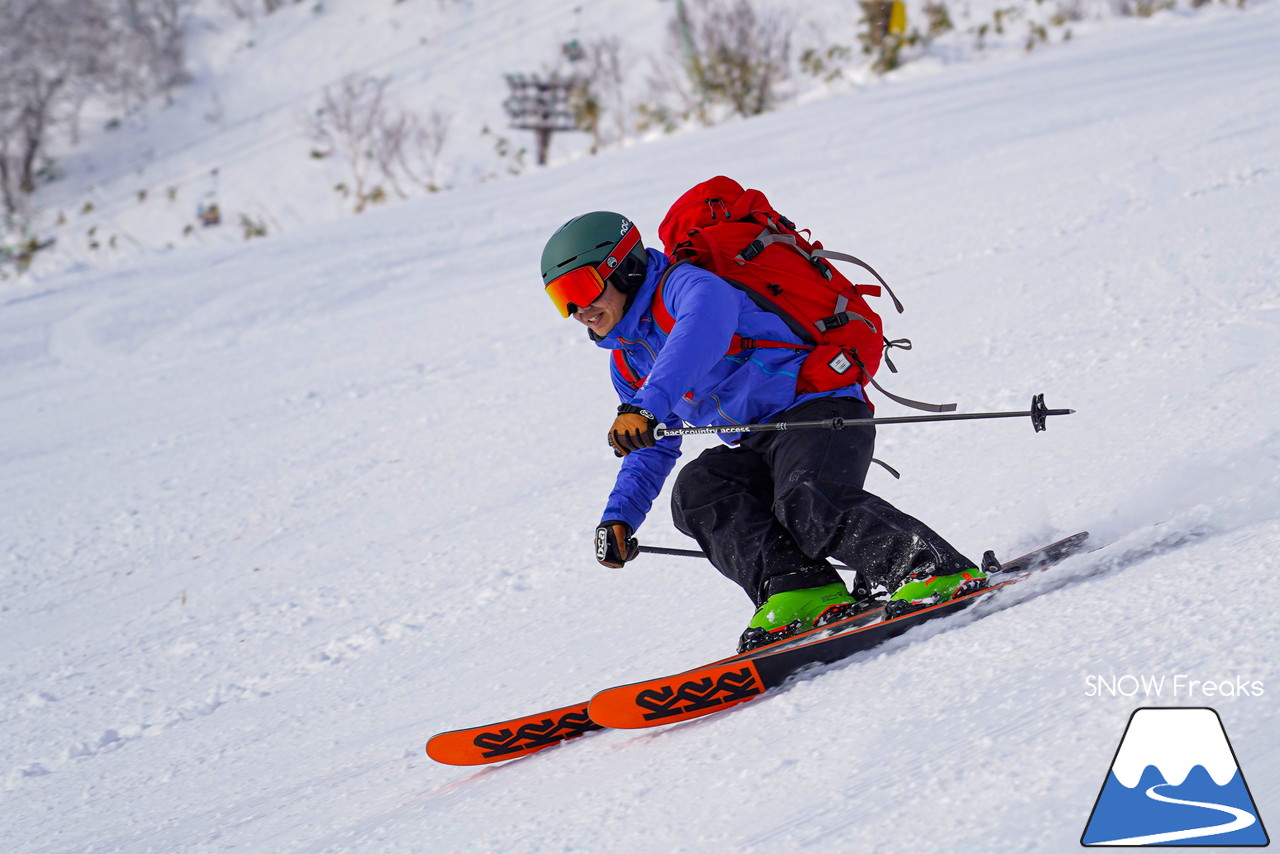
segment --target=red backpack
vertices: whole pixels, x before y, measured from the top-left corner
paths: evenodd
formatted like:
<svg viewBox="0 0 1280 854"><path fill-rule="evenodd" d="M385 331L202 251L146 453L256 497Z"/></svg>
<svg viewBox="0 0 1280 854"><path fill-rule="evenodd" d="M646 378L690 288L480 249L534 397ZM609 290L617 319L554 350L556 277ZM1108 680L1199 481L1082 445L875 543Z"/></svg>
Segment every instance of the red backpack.
<svg viewBox="0 0 1280 854"><path fill-rule="evenodd" d="M731 178L720 176L692 187L673 204L658 228L665 252L677 263L692 263L714 273L745 292L755 303L779 316L804 344L734 338L729 355L754 346L811 350L803 362L796 386L799 393L824 392L868 381L888 397L906 405L938 412L956 408L952 405L921 404L890 394L873 379L882 359L896 371L884 353L886 345L910 349L910 341L887 341L880 318L866 302L865 296L880 296L883 285L900 313L903 307L886 283L870 266L850 255L824 250L820 242L807 240L787 218L776 212L760 190L746 190ZM848 260L870 272L881 285L853 284L826 259ZM662 300L660 283L654 299L654 316L665 333L673 322Z"/></svg>

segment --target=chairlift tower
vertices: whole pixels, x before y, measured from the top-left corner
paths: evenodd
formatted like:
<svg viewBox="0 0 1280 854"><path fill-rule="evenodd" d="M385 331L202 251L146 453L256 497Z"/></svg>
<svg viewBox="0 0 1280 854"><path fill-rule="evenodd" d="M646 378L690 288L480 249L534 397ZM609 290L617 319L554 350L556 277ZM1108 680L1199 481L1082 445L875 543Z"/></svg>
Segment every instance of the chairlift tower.
<svg viewBox="0 0 1280 854"><path fill-rule="evenodd" d="M503 104L511 120L511 128L534 131L537 142L537 164L546 165L551 137L554 132L578 130L569 103L571 92L580 80L575 76L562 76L554 73L547 77L537 75L515 74L504 75L512 93Z"/></svg>

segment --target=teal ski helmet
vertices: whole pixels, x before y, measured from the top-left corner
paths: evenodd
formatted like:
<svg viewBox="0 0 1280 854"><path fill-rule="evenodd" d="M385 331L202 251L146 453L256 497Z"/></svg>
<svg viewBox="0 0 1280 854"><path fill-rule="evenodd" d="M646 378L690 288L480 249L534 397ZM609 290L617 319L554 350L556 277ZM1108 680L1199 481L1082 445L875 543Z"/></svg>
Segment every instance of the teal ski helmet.
<svg viewBox="0 0 1280 854"><path fill-rule="evenodd" d="M648 261L637 227L631 220L615 212L596 211L573 218L560 227L547 242L541 255L541 266L544 288L563 316L568 317L574 305L587 305L603 292L605 282L615 273L622 273L615 281L623 292L635 291L630 282L638 272L642 279Z"/></svg>

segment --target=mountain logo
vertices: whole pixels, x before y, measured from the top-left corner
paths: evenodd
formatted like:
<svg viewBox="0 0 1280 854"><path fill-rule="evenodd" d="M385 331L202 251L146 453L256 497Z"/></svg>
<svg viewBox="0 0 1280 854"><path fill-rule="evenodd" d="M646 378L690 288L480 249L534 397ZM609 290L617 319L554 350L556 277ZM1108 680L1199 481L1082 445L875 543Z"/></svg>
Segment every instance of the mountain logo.
<svg viewBox="0 0 1280 854"><path fill-rule="evenodd" d="M1270 842L1218 714L1211 708L1137 708L1128 723L1081 840L1083 846L1142 846L1149 845L1262 847Z"/></svg>

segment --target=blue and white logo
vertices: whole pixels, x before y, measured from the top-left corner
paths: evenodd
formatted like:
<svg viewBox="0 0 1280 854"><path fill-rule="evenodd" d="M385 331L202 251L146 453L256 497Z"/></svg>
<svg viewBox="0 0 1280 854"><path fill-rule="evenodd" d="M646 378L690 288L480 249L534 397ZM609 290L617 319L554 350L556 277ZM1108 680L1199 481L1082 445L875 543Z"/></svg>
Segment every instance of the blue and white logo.
<svg viewBox="0 0 1280 854"><path fill-rule="evenodd" d="M1192 846L1266 846L1269 840L1218 714L1210 708L1141 708L1133 712L1081 840L1083 846L1134 846L1157 845Z"/></svg>

